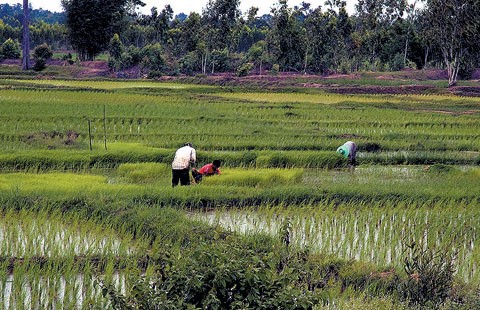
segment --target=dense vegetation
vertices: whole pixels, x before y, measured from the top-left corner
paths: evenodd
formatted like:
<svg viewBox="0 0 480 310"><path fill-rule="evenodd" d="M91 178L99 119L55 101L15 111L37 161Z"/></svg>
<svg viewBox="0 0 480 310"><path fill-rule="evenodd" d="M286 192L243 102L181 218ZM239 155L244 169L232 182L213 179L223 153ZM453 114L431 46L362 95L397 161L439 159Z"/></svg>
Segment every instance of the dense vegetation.
<svg viewBox="0 0 480 310"><path fill-rule="evenodd" d="M213 86L147 81L105 81L1 79L0 105L2 109L0 132L0 233L0 290L4 307L70 308L74 307L113 308L234 308L328 309L332 307L408 309L413 307L455 309L478 308L479 250L478 228L480 141L478 137L480 102L476 97L461 97L432 92L428 95L361 95L335 94L305 87L271 88L267 93L260 87ZM197 150L200 166L218 158L222 160L222 175L204 179L201 184L172 189L170 163L176 148L186 141L192 141ZM358 167L350 172L344 159L333 151L349 138L359 143Z"/></svg>

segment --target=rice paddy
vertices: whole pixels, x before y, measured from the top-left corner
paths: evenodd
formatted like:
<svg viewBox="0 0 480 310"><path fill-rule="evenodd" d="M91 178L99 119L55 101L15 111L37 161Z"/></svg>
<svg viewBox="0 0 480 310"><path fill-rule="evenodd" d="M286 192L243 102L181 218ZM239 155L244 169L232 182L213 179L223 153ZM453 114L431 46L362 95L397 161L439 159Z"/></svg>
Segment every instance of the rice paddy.
<svg viewBox="0 0 480 310"><path fill-rule="evenodd" d="M480 98L445 95L353 95L330 94L318 89L279 89L269 92L240 88L137 81L12 80L0 80L0 301L0 308L110 308L111 304L96 282L110 283L125 295L131 294L135 276L151 276L167 251L177 257L197 240L211 240L232 232L262 241L264 234L276 238L288 220L292 246L338 259L372 264L401 271L408 243L417 242L435 250L450 249L454 254L455 280L478 289L480 282L480 226ZM216 159L222 160L221 175L204 178L202 182L188 187L171 188L171 162L176 148L188 141L194 143L200 166ZM334 152L347 139L358 143L358 167L349 170L346 160ZM387 298L371 304L396 303Z"/></svg>

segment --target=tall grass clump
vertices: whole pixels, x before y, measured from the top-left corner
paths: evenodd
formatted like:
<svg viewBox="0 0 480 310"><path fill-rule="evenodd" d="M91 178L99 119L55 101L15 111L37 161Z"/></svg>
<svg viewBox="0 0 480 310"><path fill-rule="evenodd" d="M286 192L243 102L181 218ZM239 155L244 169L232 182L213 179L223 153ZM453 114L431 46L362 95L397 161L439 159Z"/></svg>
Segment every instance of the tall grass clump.
<svg viewBox="0 0 480 310"><path fill-rule="evenodd" d="M406 245L406 252L404 258L404 268L408 278L401 286L400 290L402 297L412 304L424 306L437 307L443 303L452 294L455 269L455 254L450 247L435 249L424 245L422 241L418 243L414 241Z"/></svg>

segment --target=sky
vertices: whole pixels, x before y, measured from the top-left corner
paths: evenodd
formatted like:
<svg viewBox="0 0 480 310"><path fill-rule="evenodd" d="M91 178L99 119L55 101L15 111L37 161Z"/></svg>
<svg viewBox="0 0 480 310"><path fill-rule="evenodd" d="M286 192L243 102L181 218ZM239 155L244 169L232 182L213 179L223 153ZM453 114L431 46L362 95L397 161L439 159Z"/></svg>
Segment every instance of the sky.
<svg viewBox="0 0 480 310"><path fill-rule="evenodd" d="M161 10L169 3L172 8L175 15L183 12L188 15L189 13L193 11L201 13L203 8L207 5L208 0L192 0L188 1L182 0L142 0L147 5L140 10L146 14L150 14L150 9L154 6ZM259 8L259 15L265 14L269 13L271 7L278 3L278 0L240 0L240 10L245 14L250 7L255 6ZM29 0L30 5L35 9L41 8L47 10L58 12L62 11L61 0ZM290 8L303 2L310 3L312 8L317 8L320 4L323 8L325 0L289 0L287 3ZM358 2L355 0L347 0L347 8L350 14L353 14L354 10L354 5ZM22 4L23 0L0 0L0 3L16 4L18 3Z"/></svg>

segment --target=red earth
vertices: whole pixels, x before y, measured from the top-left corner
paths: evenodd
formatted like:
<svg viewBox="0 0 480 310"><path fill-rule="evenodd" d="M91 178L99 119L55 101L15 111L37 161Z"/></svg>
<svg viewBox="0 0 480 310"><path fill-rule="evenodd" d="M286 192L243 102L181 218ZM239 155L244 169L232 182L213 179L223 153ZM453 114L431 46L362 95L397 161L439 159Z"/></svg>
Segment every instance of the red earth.
<svg viewBox="0 0 480 310"><path fill-rule="evenodd" d="M224 86L234 86L257 87L268 89L277 87L314 88L323 89L328 92L347 94L418 94L439 93L438 87L424 81L444 80L448 78L446 70L432 69L434 70L405 70L397 72L375 73L336 74L324 75L311 75L299 73L281 73L277 75L255 74L244 77L239 77L230 73L221 73L207 76L201 75L193 76L164 76L157 80L168 80L193 81L208 84ZM47 66L65 67L72 78L93 78L97 77L120 78L144 78L137 67L120 73L115 73L110 70L106 61L87 61L77 64L69 65L66 61L58 60L49 60ZM480 68L472 74L471 86L455 86L440 91L462 96L480 96ZM362 79L393 81L398 81L406 85L386 86L357 84L353 81ZM2 61L0 65L21 66L21 60L17 59L13 60L9 59ZM342 83L334 83L333 79L344 80L350 80L348 84ZM40 73L38 78L50 78L53 76L44 75Z"/></svg>

